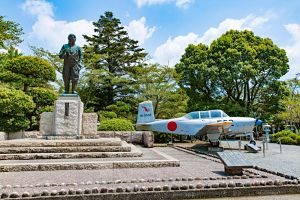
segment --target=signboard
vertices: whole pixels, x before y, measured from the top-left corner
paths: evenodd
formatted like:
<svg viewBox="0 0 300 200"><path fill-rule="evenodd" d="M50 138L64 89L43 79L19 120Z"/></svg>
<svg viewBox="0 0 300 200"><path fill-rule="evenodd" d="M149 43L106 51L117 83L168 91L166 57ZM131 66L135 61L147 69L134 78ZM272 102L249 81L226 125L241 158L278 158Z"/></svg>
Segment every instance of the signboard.
<svg viewBox="0 0 300 200"><path fill-rule="evenodd" d="M226 167L231 167L229 168L236 167L249 168L253 166L254 165L241 154L243 153L237 152L217 152L217 153L219 157L222 161Z"/></svg>

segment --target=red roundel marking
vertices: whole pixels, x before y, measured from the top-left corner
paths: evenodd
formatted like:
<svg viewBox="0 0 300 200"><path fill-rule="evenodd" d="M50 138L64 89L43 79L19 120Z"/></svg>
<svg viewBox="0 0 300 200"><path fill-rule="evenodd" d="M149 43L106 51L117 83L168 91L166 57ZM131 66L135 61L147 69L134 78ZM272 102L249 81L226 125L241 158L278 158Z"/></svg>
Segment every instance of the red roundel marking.
<svg viewBox="0 0 300 200"><path fill-rule="evenodd" d="M177 125L176 122L172 121L168 122L167 126L168 130L173 131L175 131L177 129Z"/></svg>

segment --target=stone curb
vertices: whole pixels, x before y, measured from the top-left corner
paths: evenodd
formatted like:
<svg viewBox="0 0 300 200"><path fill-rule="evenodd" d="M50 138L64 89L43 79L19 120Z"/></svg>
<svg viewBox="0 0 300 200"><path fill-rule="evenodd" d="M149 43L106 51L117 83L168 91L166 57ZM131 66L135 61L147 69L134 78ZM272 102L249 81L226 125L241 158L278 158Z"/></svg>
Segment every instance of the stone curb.
<svg viewBox="0 0 300 200"><path fill-rule="evenodd" d="M198 184L196 187L187 185L167 187L168 186L144 187L134 186L134 188L124 188L120 187L116 188L97 188L89 189L91 188L72 190L74 189L68 191L63 189L59 190L45 191L41 193L35 193L30 196L27 191L22 194L15 192L10 194L6 193L1 193L1 198L23 199L19 197L26 197L26 199L36 199L43 195L43 199L52 200L58 200L62 199L67 200L83 200L81 199L89 200L104 199L102 200L135 199L143 200L154 199L182 199L205 198L228 197L254 196L263 195L295 194L300 194L300 185L268 186L247 187L225 188L221 188L216 185L214 187L210 186L206 187Z"/></svg>

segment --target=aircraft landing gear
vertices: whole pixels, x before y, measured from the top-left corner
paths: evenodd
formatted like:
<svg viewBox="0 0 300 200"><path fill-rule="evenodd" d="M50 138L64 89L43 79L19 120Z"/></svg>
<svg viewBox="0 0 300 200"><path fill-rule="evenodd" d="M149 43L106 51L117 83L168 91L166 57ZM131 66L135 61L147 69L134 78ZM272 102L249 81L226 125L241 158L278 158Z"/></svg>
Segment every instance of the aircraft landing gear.
<svg viewBox="0 0 300 200"><path fill-rule="evenodd" d="M250 140L250 142L249 143L253 145L256 145L256 141L254 140Z"/></svg>
<svg viewBox="0 0 300 200"><path fill-rule="evenodd" d="M219 141L215 141L213 142L209 140L210 143L212 147L219 147L220 143Z"/></svg>

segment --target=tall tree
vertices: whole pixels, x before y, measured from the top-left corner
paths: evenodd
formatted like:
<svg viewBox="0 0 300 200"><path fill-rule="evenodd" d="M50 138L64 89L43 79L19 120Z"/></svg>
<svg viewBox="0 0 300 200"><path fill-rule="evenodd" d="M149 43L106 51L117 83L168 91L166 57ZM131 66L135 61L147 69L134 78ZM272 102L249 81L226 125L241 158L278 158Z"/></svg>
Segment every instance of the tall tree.
<svg viewBox="0 0 300 200"><path fill-rule="evenodd" d="M238 31L232 30L227 32L217 39L208 47L202 44L189 46L179 62L176 66L176 71L183 75L180 81L181 87L185 89L191 100L190 102L200 107L206 106L210 108L222 107L222 105L237 105L244 109L242 115L249 115L250 112L257 112L260 107L270 108L267 112L272 113L277 112L280 107L279 101L286 93L285 85L279 81L280 77L287 73L289 68L288 61L285 50L281 49L268 38L263 38L256 36L250 31ZM207 101L204 103L200 102Z"/></svg>
<svg viewBox="0 0 300 200"><path fill-rule="evenodd" d="M156 118L169 118L174 117L177 113L181 113L186 112L187 98L186 92L179 88L176 80L177 76L175 69L167 66L163 66L158 64L151 64L146 67L141 69L140 69L137 87L136 90L138 91L140 100L152 100L154 108L154 113Z"/></svg>
<svg viewBox="0 0 300 200"><path fill-rule="evenodd" d="M143 49L138 46L138 41L130 39L125 29L121 24L120 20L114 17L112 12L105 12L104 15L101 15L98 21L93 23L95 27L95 35L91 36L83 35L88 44L84 46L84 52L85 63L87 67L87 78L84 83L85 87L80 88L79 93L87 95L85 99L82 100L89 106L93 106L97 111L105 107L130 96L134 93L132 86L136 83L137 72L139 68L143 67L146 54Z"/></svg>
<svg viewBox="0 0 300 200"><path fill-rule="evenodd" d="M8 49L15 46L21 42L22 42L21 36L23 33L22 29L18 23L4 19L4 18L5 17L0 15L0 49Z"/></svg>

